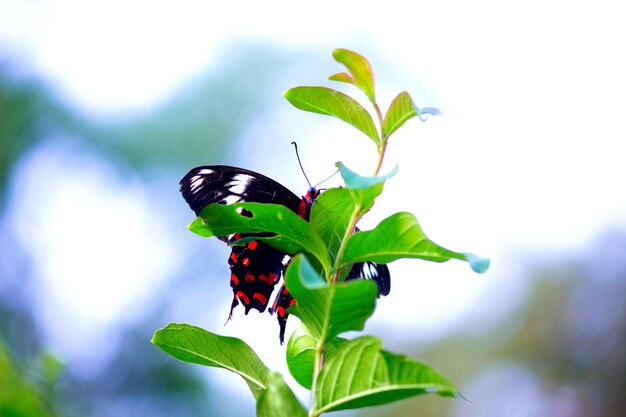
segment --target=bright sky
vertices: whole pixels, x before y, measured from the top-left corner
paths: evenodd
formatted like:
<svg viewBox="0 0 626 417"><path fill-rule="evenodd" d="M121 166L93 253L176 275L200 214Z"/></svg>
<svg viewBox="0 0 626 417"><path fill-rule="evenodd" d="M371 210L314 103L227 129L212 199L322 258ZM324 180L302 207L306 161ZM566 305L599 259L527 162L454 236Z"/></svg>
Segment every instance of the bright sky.
<svg viewBox="0 0 626 417"><path fill-rule="evenodd" d="M385 2L370 6L362 2L255 2L55 1L28 2L0 0L0 49L22 63L24 69L48 81L65 100L85 112L102 115L128 114L165 99L190 77L208 69L241 40L263 41L301 53L327 51L322 57L330 61L333 47L353 48L373 59L381 98L388 102L399 89L409 89L418 105L438 107L444 114L425 123L410 121L395 138L388 153L389 166L399 162L401 173L387 184L386 193L403 197L377 204L372 221L401 210L414 211L431 239L452 249L474 252L494 259L492 273L477 277L463 264L416 266L416 262L392 265L393 280L393 302L380 303L381 319L372 325L400 330L450 322L472 308L492 302L483 285L515 273L515 258L534 251L582 250L592 236L617 224L626 227L626 199L623 192L626 166L624 162L626 75L624 14L618 1L480 1ZM85 303L81 271L69 262L72 253L91 263L76 241L94 250L105 250L115 236L114 223L132 240L146 233L135 220L147 205L131 186L109 176L106 166L91 163L89 176L57 178L64 185L45 196L54 203L71 202L78 211L52 210L48 219L38 219L43 242L59 242L53 253L34 250L43 268L41 277L51 289L60 280L75 290L54 293L57 303L95 320L115 320L123 307L138 297L147 282L160 282L163 273L176 267L166 243L120 255L98 274L115 275L115 266L135 270L136 283L121 295L114 287L96 288L100 303ZM275 125L292 129L281 134L290 138L295 132L310 151L306 164L311 178L324 178L336 160L345 161L351 168L366 170L354 148L373 152L346 126L337 121L322 124L317 130L298 131L296 126L322 120L291 109L277 111ZM292 158L289 146L255 165L266 167L265 173L281 181L282 156ZM95 213L104 222L112 212L116 221L98 224L99 236L80 234L85 212ZM522 290L509 282L495 283L501 301ZM142 270L146 257L158 250L164 251L155 270ZM67 216L79 219L60 242L58 224L72 225ZM301 182L287 183L296 193L305 191ZM63 155L52 155L49 162L63 165ZM97 197L89 191L95 183L102 192ZM416 274L419 288L407 277ZM321 84L328 74L319 73Z"/></svg>

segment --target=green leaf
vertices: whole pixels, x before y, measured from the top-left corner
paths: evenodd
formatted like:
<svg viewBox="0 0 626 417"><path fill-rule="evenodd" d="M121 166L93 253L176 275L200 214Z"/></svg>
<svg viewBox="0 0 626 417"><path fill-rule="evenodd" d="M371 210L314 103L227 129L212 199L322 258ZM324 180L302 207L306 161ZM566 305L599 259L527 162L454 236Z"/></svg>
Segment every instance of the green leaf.
<svg viewBox="0 0 626 417"><path fill-rule="evenodd" d="M354 210L356 204L349 190L345 188L331 188L322 193L316 200L312 206L309 222L311 226L324 242L330 252L333 262L347 229L351 214Z"/></svg>
<svg viewBox="0 0 626 417"><path fill-rule="evenodd" d="M329 80L348 83L354 85L354 81L352 77L348 74L344 72L340 72L340 73L335 74L328 77Z"/></svg>
<svg viewBox="0 0 626 417"><path fill-rule="evenodd" d="M382 192L383 186L380 182L368 188L358 190L354 190L347 188L333 188L329 189L320 195L313 204L309 222L316 234L320 236L330 252L331 258L333 262L346 232L350 219L353 214L358 208L358 213L361 217L370 210L374 203L375 198Z"/></svg>
<svg viewBox="0 0 626 417"><path fill-rule="evenodd" d="M455 252L444 248L429 240L423 232L416 219L411 213L399 212L385 219L373 230L354 234L347 243L342 260L347 263L370 261L381 263L388 263L401 258L417 258L437 262L443 262L453 259L468 261L473 270L480 273L486 272L489 266L489 260L472 254Z"/></svg>
<svg viewBox="0 0 626 417"><path fill-rule="evenodd" d="M281 375L274 372L270 372L266 381L268 387L263 390L258 398L256 408L256 417L307 417L307 412L299 402L290 388L284 381Z"/></svg>
<svg viewBox="0 0 626 417"><path fill-rule="evenodd" d="M206 237L208 238L217 236L207 224L205 220L201 217L198 217L192 221L187 227L190 231L202 237Z"/></svg>
<svg viewBox="0 0 626 417"><path fill-rule="evenodd" d="M439 115L439 110L432 108L427 108L419 109L412 100L408 92L405 91L398 94L392 102L385 116L382 129L384 138L387 138L407 121L417 115L422 121L426 119L421 117L428 114L433 115Z"/></svg>
<svg viewBox="0 0 626 417"><path fill-rule="evenodd" d="M299 318L307 326L314 338L325 342L343 332L354 330L362 330L366 321L374 311L378 292L376 284L369 280L356 280L345 283L337 283L331 286L319 276L305 257L297 254L290 263L285 274L285 284L296 302L288 311Z"/></svg>
<svg viewBox="0 0 626 417"><path fill-rule="evenodd" d="M358 408L384 404L422 394L433 393L451 397L459 394L449 380L431 368L406 356L393 354L383 351L381 341L371 336L364 336L343 344L325 364L318 378L315 395L316 401L314 415L318 415L324 412Z"/></svg>
<svg viewBox="0 0 626 417"><path fill-rule="evenodd" d="M347 78L347 74L339 76L339 74L329 77L331 80L347 82L356 86L364 92L373 104L375 101L375 97L374 76L373 71L369 62L365 57L353 51L345 49L335 49L333 52L333 56L335 60L345 65L351 76Z"/></svg>
<svg viewBox="0 0 626 417"><path fill-rule="evenodd" d="M335 90L325 87L303 86L289 89L285 94L286 99L297 108L302 110L336 117L352 125L364 133L369 137L378 145L380 140L376 127L370 114L356 101L347 95Z"/></svg>
<svg viewBox="0 0 626 417"><path fill-rule="evenodd" d="M401 92L393 100L385 116L383 124L383 133L384 137L389 137L393 133L407 121L417 115L417 111L415 110L415 106L408 92Z"/></svg>
<svg viewBox="0 0 626 417"><path fill-rule="evenodd" d="M193 232L205 237L218 236L225 236L236 233L257 233L268 232L275 233L277 236L261 237L256 238L285 253L292 254L304 252L312 254L320 263L325 270L330 270L330 259L327 248L322 240L308 223L286 207L281 205L256 203L238 203L229 205L217 204L210 204L202 210L198 219L191 223L189 227Z"/></svg>
<svg viewBox="0 0 626 417"><path fill-rule="evenodd" d="M238 374L245 380L256 399L266 387L270 371L259 358L249 345L237 338L221 336L191 325L171 323L164 328L157 330L152 339L152 343L167 353L181 361L225 369Z"/></svg>
<svg viewBox="0 0 626 417"><path fill-rule="evenodd" d="M334 165L339 168L339 170L347 188L354 189L363 189L372 187L378 184L382 184L388 179L394 176L399 170L397 163L392 170L387 175L365 177L359 175L345 166L342 162L338 162Z"/></svg>
<svg viewBox="0 0 626 417"><path fill-rule="evenodd" d="M368 188L356 190L350 189L348 187L348 190L355 201L359 208L359 212L361 217L365 214L371 209L374 204L375 198L379 196L383 189L383 183L378 183Z"/></svg>
<svg viewBox="0 0 626 417"><path fill-rule="evenodd" d="M383 184L376 184L368 189L354 190L346 188L338 188L330 189L321 194L312 206L310 220L311 226L327 245L333 264L341 244L342 239L346 235L351 216L356 215L362 216L370 210L374 203L375 198L380 194L383 188ZM350 269L349 265L343 264L338 281L343 281Z"/></svg>
<svg viewBox="0 0 626 417"><path fill-rule="evenodd" d="M288 368L291 374L300 385L307 389L311 389L314 364L315 352L319 339L315 338L304 324L302 322L292 334L288 342L286 352L286 356ZM348 341L342 338L332 338L325 344L325 357L327 361L340 345Z"/></svg>
<svg viewBox="0 0 626 417"><path fill-rule="evenodd" d="M346 189L354 203L354 207L358 208L358 215L361 217L369 211L373 205L376 198L381 194L384 185L384 181L383 177L373 177L373 181L365 177L361 177L346 167L340 162L335 163L339 168L346 184ZM384 177L390 177L394 175L397 170L397 167L388 174Z"/></svg>

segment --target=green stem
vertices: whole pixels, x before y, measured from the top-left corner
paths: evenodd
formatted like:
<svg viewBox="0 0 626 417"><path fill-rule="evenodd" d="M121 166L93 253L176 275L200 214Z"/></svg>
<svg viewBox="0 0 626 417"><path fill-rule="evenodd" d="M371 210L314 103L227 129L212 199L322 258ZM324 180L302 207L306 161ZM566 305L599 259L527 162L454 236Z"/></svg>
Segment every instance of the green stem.
<svg viewBox="0 0 626 417"><path fill-rule="evenodd" d="M309 417L316 417L319 415L316 411L315 402L315 394L318 376L321 369L323 365L324 357L324 346L323 339L320 339L316 347L315 354L314 365L310 398L309 411Z"/></svg>
<svg viewBox="0 0 626 417"><path fill-rule="evenodd" d="M384 155L386 150L388 137L384 135L383 130L383 125L384 121L381 110L376 102L372 100L372 104L374 108L379 122L380 130L379 134L381 140L378 149L378 158L375 171L374 176L378 175L382 166L383 158L384 160Z"/></svg>
<svg viewBox="0 0 626 417"><path fill-rule="evenodd" d="M338 249L335 259L335 262L331 270L332 280L332 284L336 283L340 273L341 272L342 256L346 246L349 238L354 232L357 224L360 218L361 206L355 206L355 208L351 215L346 229L339 248Z"/></svg>
<svg viewBox="0 0 626 417"><path fill-rule="evenodd" d="M384 120L383 119L382 113L378 105L375 101L370 102L372 103L376 113L379 121L380 130L380 135L381 139L383 137L382 130Z"/></svg>
<svg viewBox="0 0 626 417"><path fill-rule="evenodd" d="M387 143L386 137L382 143L382 146L379 147L378 154L379 152L376 168L374 173L374 177L378 175L381 169L388 142Z"/></svg>
<svg viewBox="0 0 626 417"><path fill-rule="evenodd" d="M351 215L339 248L336 254L335 261L330 274L332 278L328 280L330 285L336 284L341 272L342 256L347 244L349 238L356 231L356 225L361 217L361 207L356 205ZM324 364L325 351L324 346L324 341L327 335L323 334L316 347L315 352L314 365L310 398L309 417L317 417L321 414L315 407L317 380ZM374 175L378 175L382 165L387 145L387 137L384 136L382 128L383 124L383 117L379 107L376 102L372 101L375 110L380 124L380 135L381 141L378 150L378 159Z"/></svg>
<svg viewBox="0 0 626 417"><path fill-rule="evenodd" d="M324 346L324 342L326 338L326 332L324 331L316 347L315 353L310 400L309 417L315 417L319 416L315 408L315 394L318 376L323 367L325 354ZM340 267L342 254L345 249L348 239L354 232L357 223L360 218L360 207L356 206L351 216L337 253L333 267L331 270L332 279L330 280L330 285L336 284L341 271ZM323 328L327 329L328 325L324 325ZM325 318L328 319L328 313Z"/></svg>

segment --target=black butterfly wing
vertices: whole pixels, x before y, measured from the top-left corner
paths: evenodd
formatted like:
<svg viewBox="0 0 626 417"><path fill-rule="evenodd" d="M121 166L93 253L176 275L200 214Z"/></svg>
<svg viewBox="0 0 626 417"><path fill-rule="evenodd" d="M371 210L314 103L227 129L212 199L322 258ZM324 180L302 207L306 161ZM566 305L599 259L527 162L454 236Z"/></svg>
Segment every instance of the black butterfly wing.
<svg viewBox="0 0 626 417"><path fill-rule="evenodd" d="M207 165L194 168L187 173L180 181L180 190L184 198L194 212L198 215L205 206L212 203L229 204L240 202L252 202L282 204L297 213L301 199L279 183L261 174L245 169L221 165Z"/></svg>
<svg viewBox="0 0 626 417"><path fill-rule="evenodd" d="M204 207L211 203L228 204L243 202L252 202L281 204L296 212L302 200L279 183L261 174L240 168L221 165L208 165L193 168L180 181L180 191L192 210L198 215ZM265 310L275 286L282 275L284 268L283 261L285 254L272 248L261 241L251 241L242 246L233 246L229 259L231 274L230 284L233 290L233 298L229 318L234 307L240 303L244 306L246 315L252 307L260 312ZM256 234L236 234L232 236L219 238L230 244L243 237L253 236Z"/></svg>
<svg viewBox="0 0 626 417"><path fill-rule="evenodd" d="M221 165L208 165L193 168L180 181L180 191L192 210L198 215L204 207L211 203L230 204L241 202L255 202L281 204L287 207L308 221L308 214L313 201L319 192L309 190L312 198L301 199L279 183L261 174L241 168ZM240 302L244 305L246 315L252 307L261 312L265 310L273 290L283 273L285 254L274 249L260 241L252 241L243 246L233 246L229 261L231 272L231 285L234 294L230 313ZM390 289L390 274L386 265L369 262L363 262L354 264L345 281L356 279L372 279L377 283L379 296L388 294ZM295 302L283 283L269 313L276 312L280 329L279 340L283 343L286 323L288 316L287 309ZM252 234L237 234L230 237L221 239L229 243Z"/></svg>
<svg viewBox="0 0 626 417"><path fill-rule="evenodd" d="M233 298L229 318L232 316L232 311L240 302L244 307L246 315L252 307L260 312L265 311L275 286L278 282L283 272L283 261L285 254L274 249L260 241L251 241L242 246L233 246L228 262L231 270L230 284L233 290ZM253 234L236 234L229 241L231 242Z"/></svg>
<svg viewBox="0 0 626 417"><path fill-rule="evenodd" d="M373 262L359 262L354 264L345 279L347 281L358 279L369 279L375 281L378 287L378 293L379 297L388 295L390 291L390 275L389 270L386 264L380 264Z"/></svg>

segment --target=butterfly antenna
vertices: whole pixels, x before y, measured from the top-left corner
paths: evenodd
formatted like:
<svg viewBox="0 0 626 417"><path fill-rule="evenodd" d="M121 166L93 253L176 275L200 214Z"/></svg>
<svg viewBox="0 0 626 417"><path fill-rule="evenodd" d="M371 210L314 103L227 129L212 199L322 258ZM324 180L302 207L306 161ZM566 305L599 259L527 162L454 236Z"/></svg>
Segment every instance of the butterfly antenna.
<svg viewBox="0 0 626 417"><path fill-rule="evenodd" d="M310 188L313 188L303 168L299 155L298 151L297 144L294 140L290 143L295 146L295 151L299 165L304 176Z"/></svg>
<svg viewBox="0 0 626 417"><path fill-rule="evenodd" d="M335 172L323 180L317 183L315 187L316 188L321 184L324 182L325 182L334 176L339 172L338 168Z"/></svg>

